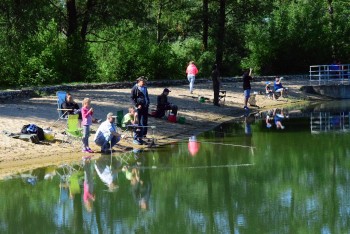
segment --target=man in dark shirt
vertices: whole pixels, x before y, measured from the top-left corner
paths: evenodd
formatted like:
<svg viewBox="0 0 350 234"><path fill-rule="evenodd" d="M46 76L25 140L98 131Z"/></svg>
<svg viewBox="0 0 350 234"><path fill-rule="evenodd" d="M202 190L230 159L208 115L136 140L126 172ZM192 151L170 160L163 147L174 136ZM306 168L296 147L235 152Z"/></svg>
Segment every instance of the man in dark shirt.
<svg viewBox="0 0 350 234"><path fill-rule="evenodd" d="M214 63L211 75L213 84L214 98L214 105L216 106L220 106L219 103L219 98L220 84L219 71L216 63L215 65Z"/></svg>
<svg viewBox="0 0 350 234"><path fill-rule="evenodd" d="M252 79L251 75L252 73L252 68L250 68L249 71L247 70L244 72L243 77L243 82L244 98L244 108L245 110L249 110L249 108L247 106L248 100L250 96L250 92L251 88L250 82Z"/></svg>
<svg viewBox="0 0 350 234"><path fill-rule="evenodd" d="M81 119L81 114L79 105L74 101L72 95L69 93L66 94L66 99L64 103L62 103L62 109L70 109L70 110L65 112L64 117L71 114L79 114L79 119Z"/></svg>
<svg viewBox="0 0 350 234"><path fill-rule="evenodd" d="M143 142L142 138L146 136L147 134L148 114L148 110L150 102L150 99L149 99L147 87L145 86L146 82L147 79L142 76L137 79L137 82L133 87L131 91L131 101L133 105L136 109L138 118L138 124L140 127L140 129L136 130L137 134L134 134L134 139L133 143L136 144L142 144Z"/></svg>
<svg viewBox="0 0 350 234"><path fill-rule="evenodd" d="M178 108L177 105L172 105L174 104L169 103L167 98L169 94L169 92L172 92L169 89L165 88L162 93L162 94L157 97L157 115L155 115L159 118L163 117L165 115L165 111L167 110L171 110L174 115L177 115Z"/></svg>

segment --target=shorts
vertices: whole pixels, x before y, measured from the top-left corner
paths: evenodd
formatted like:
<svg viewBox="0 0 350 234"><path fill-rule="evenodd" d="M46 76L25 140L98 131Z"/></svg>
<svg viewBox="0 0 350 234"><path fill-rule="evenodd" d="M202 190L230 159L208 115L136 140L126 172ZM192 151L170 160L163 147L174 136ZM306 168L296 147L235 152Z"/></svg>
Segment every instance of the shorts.
<svg viewBox="0 0 350 234"><path fill-rule="evenodd" d="M250 89L246 89L245 91L244 89L244 96L245 98L249 98L250 96Z"/></svg>

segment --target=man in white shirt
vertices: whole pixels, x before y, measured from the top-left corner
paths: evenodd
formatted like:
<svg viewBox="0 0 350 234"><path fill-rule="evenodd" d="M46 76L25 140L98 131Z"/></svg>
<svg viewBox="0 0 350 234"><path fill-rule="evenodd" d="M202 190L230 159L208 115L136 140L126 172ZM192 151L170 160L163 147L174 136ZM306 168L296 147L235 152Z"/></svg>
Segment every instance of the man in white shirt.
<svg viewBox="0 0 350 234"><path fill-rule="evenodd" d="M113 113L109 113L108 112L106 121L103 122L99 127L95 135L94 141L97 145L101 146L101 152L104 153L108 153L110 149L119 142L121 134L117 133L117 132L115 124L114 125L115 119Z"/></svg>

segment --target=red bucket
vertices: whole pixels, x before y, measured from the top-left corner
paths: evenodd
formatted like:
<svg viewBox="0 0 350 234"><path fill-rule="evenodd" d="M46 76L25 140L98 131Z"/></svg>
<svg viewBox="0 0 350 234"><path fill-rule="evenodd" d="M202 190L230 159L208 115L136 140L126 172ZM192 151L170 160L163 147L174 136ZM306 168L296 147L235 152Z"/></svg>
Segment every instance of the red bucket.
<svg viewBox="0 0 350 234"><path fill-rule="evenodd" d="M174 123L176 123L176 115L170 114L168 117L168 121Z"/></svg>

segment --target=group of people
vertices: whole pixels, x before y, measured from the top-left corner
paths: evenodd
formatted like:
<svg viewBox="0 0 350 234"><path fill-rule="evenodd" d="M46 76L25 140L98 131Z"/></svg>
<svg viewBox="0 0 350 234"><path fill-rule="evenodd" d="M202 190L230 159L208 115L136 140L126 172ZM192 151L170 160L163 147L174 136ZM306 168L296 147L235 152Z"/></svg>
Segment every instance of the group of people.
<svg viewBox="0 0 350 234"><path fill-rule="evenodd" d="M267 97L272 98L276 100L281 96L286 97L288 92L288 88L287 88L282 85L282 81L283 77L276 77L273 86L273 90L271 87L271 82L266 82L265 89L265 90ZM250 97L251 86L250 83L253 80L252 75L252 68L245 70L243 76L243 80L244 100L244 108L245 110L249 110L247 104Z"/></svg>
<svg viewBox="0 0 350 234"><path fill-rule="evenodd" d="M124 173L126 177L130 182L132 196L136 204L143 210L147 210L151 193L152 185L148 169L146 171L142 165L147 165L147 158L144 157L140 158L140 151L132 151L137 162L123 166L123 162L113 157L101 157L96 160L91 160L90 156L83 157L83 167L84 171L83 178L83 200L85 208L88 212L92 211L94 202L96 198L96 193L94 177L95 173L106 187L108 192L115 192L119 187L118 181L119 177L119 173ZM67 187L69 191L71 199L73 199L75 195L81 193L79 181L81 177L81 171L77 171L73 173L80 173L75 175L73 174L69 179Z"/></svg>
<svg viewBox="0 0 350 234"><path fill-rule="evenodd" d="M90 148L89 143L90 127L92 123L101 123L96 132L94 139L95 144L101 147L101 152L106 153L110 152L113 146L119 142L122 136L117 131L115 124L115 119L116 117L112 112L108 113L104 122L93 117L94 111L93 107L91 105L91 98L84 98L81 109L74 100L71 94L67 92L65 101L62 105L62 109L68 110L64 115L79 114L80 124L83 130L83 135L82 139L83 147L82 152L87 153L93 153L93 150ZM129 112L122 118L122 127L132 126L134 130L133 138L133 143L138 145L145 144L144 138L147 136L148 124L148 112L150 101L146 84L146 78L142 76L136 79L136 83L131 90L131 100L132 106L129 107ZM176 115L178 110L178 106L169 102L167 97L171 91L169 89L165 88L162 93L157 99L157 113L155 117L162 118L165 114L166 110L171 110L172 114Z"/></svg>
<svg viewBox="0 0 350 234"><path fill-rule="evenodd" d="M94 110L91 106L91 100L88 98L84 98L81 110L78 104L74 101L72 95L67 92L66 100L61 107L64 109L71 109L65 114L79 114L80 123L83 130L83 147L82 151L88 153L94 153L89 145L90 125L93 123L98 123L102 122L97 131L94 138L94 142L101 147L101 152L107 153L111 150L113 146L119 142L122 135L118 133L115 124L115 117L112 112L108 113L104 122L93 117ZM145 144L144 138L147 136L148 128L148 121L150 101L146 84L147 78L143 76L136 79L136 84L132 87L130 99L132 104L129 108L129 112L122 118L122 127L133 126L133 143L138 145ZM178 111L178 106L173 104L168 101L168 96L171 91L166 87L161 94L157 98L157 108L155 116L159 118L165 116L167 110L170 110L172 114L176 116ZM213 64L211 76L213 83L214 99L213 104L219 107L219 94L221 85L218 65ZM243 78L244 102L244 109L248 110L247 104L250 96L251 87L250 82L252 79L252 69L244 71ZM193 61L191 61L186 70L190 93L193 93L193 89L194 83L198 70ZM288 90L282 86L281 78L277 77L274 83L274 92L269 87L270 82L266 84L266 92L270 94L275 98L277 93L283 94Z"/></svg>

